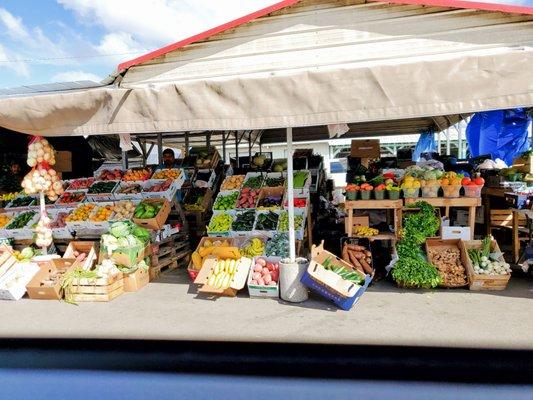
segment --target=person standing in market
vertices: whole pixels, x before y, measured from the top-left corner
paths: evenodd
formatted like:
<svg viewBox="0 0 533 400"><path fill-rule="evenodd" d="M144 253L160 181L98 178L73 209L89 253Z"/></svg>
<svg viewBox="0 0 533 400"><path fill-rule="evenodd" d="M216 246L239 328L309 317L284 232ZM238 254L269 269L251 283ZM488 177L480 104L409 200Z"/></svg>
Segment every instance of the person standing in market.
<svg viewBox="0 0 533 400"><path fill-rule="evenodd" d="M177 161L175 157L175 154L173 150L169 148L168 148L163 151L163 165L160 167L167 168L174 168L179 166Z"/></svg>
<svg viewBox="0 0 533 400"><path fill-rule="evenodd" d="M24 174L20 163L14 160L11 164L8 170L4 173L0 179L0 192L5 193L11 193L20 192L22 189L21 184L24 178Z"/></svg>

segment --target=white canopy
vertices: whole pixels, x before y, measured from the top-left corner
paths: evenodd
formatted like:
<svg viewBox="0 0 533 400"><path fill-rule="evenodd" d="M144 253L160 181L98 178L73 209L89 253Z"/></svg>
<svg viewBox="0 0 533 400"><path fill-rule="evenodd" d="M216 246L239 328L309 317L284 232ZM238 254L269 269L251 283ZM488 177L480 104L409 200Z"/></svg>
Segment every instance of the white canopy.
<svg viewBox="0 0 533 400"><path fill-rule="evenodd" d="M164 132L207 130L247 130L374 121L467 113L486 110L533 106L533 16L484 11L349 1L306 0L239 26L150 58L132 66L110 86L77 90L0 98L0 126L25 133L51 135Z"/></svg>

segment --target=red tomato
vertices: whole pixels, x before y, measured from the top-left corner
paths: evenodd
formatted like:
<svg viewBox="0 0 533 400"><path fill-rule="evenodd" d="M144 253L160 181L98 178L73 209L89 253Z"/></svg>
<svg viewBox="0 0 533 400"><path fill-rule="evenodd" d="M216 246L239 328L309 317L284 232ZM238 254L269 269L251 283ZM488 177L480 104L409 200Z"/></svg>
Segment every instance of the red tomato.
<svg viewBox="0 0 533 400"><path fill-rule="evenodd" d="M478 177L474 179L475 184L479 186L483 186L485 184L485 180L481 177Z"/></svg>
<svg viewBox="0 0 533 400"><path fill-rule="evenodd" d="M471 179L468 177L464 177L461 182L462 185L469 185L471 183Z"/></svg>

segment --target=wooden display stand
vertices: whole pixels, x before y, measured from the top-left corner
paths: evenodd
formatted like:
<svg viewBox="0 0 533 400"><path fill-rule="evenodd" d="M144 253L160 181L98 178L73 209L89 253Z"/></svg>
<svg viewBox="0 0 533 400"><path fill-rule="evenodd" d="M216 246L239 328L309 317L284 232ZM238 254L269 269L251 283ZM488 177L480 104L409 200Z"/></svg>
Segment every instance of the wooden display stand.
<svg viewBox="0 0 533 400"><path fill-rule="evenodd" d="M418 202L419 201L423 201L435 207L444 208L445 210L445 215L448 219L450 215L450 208L454 207L463 208L468 208L469 212L469 221L468 225L471 231L471 239L473 240L474 236L475 222L475 215L476 207L481 206L481 198L457 197L459 198L415 198L405 199L405 203L406 205Z"/></svg>
<svg viewBox="0 0 533 400"><path fill-rule="evenodd" d="M369 238L375 240L380 240L393 239L398 236L401 226L403 202L402 200L358 200L354 201L345 201L345 209L347 216L346 232L348 236L353 236L353 228L354 210L392 210L394 214L394 224L395 234L382 234Z"/></svg>

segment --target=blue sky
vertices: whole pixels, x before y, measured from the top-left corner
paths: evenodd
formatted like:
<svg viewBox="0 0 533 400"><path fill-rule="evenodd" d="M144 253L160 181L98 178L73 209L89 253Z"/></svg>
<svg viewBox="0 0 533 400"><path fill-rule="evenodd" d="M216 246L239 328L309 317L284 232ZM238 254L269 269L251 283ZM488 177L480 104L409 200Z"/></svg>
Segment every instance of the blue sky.
<svg viewBox="0 0 533 400"><path fill-rule="evenodd" d="M52 82L84 79L101 80L114 70L119 63L207 29L276 2L271 0L53 0L0 0L0 88Z"/></svg>
<svg viewBox="0 0 533 400"><path fill-rule="evenodd" d="M279 0L0 0L0 88L61 81L89 79L99 81L115 70L119 63L202 31L271 4ZM533 0L487 0L491 2L533 6Z"/></svg>

